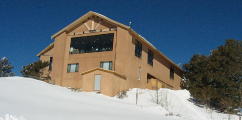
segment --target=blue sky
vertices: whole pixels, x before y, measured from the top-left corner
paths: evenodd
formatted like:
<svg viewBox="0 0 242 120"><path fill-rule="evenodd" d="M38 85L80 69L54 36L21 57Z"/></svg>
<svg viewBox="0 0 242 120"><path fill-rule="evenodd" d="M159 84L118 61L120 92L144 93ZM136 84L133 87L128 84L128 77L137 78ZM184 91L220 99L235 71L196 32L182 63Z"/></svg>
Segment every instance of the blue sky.
<svg viewBox="0 0 242 120"><path fill-rule="evenodd" d="M22 66L30 63L39 59L35 55L53 41L50 36L87 12L91 10L102 14L115 20L127 25L131 20L133 29L151 42L162 52L176 63L181 64L187 63L193 54L209 54L209 51L224 43L224 40L232 38L233 39L242 40L242 0L45 0L0 0L0 57L6 56L14 66L14 72L20 75L19 72Z"/></svg>

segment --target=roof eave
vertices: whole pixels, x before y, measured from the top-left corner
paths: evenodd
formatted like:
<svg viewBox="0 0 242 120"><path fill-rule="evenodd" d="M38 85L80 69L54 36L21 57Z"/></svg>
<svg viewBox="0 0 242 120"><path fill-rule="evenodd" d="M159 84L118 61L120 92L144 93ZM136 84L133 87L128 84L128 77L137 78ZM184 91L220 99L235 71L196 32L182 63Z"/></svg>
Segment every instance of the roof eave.
<svg viewBox="0 0 242 120"><path fill-rule="evenodd" d="M62 33L71 29L78 24L86 20L86 18L91 17L93 15L97 16L105 20L107 20L107 21L112 23L123 28L127 29L131 28L128 26L123 24L109 18L105 16L95 12L91 11L89 11L89 12L79 18L73 22L62 29L56 33L51 36L51 39L53 39Z"/></svg>
<svg viewBox="0 0 242 120"><path fill-rule="evenodd" d="M40 56L46 52L54 47L54 43L52 43L49 45L44 49L35 56L39 56L38 57Z"/></svg>
<svg viewBox="0 0 242 120"><path fill-rule="evenodd" d="M146 43L158 53L164 58L168 61L174 66L182 72L184 71L176 64L170 59L159 50L151 43L147 40L132 29L129 29L131 33L134 33L132 34L137 35L135 36L141 39Z"/></svg>

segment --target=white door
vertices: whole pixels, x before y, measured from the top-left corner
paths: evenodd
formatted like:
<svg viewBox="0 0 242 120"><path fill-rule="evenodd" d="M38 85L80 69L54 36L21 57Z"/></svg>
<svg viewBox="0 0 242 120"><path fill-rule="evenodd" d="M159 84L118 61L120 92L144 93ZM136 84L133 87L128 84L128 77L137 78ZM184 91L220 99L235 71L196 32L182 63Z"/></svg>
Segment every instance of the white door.
<svg viewBox="0 0 242 120"><path fill-rule="evenodd" d="M101 75L95 75L94 88L95 91L100 91L101 85Z"/></svg>

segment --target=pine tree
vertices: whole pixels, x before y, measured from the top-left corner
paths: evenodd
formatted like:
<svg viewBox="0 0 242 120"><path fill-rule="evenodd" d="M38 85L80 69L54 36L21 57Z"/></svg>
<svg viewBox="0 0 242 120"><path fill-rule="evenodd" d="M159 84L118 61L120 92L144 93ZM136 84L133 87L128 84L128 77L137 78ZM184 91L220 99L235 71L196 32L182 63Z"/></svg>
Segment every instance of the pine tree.
<svg viewBox="0 0 242 120"><path fill-rule="evenodd" d="M0 77L7 77L15 75L14 74L12 71L13 67L9 61L8 58L4 57L0 59Z"/></svg>
<svg viewBox="0 0 242 120"><path fill-rule="evenodd" d="M212 79L210 79L210 75L208 69L208 57L201 55L194 55L189 63L184 65L185 71L185 78L188 79L185 84L186 85L185 88L189 90L191 90L190 91L194 98L197 98L197 101L207 105L209 106L209 101L212 99L214 92L211 92L213 88L211 85Z"/></svg>
<svg viewBox="0 0 242 120"><path fill-rule="evenodd" d="M210 60L214 65L214 78L216 81L215 88L217 88L217 92L219 92L217 100L220 108L228 112L229 113L234 113L234 110L240 106L241 106L240 102L241 102L240 98L242 90L241 91L242 79L242 43L241 41L231 40L227 40L225 44L226 45L221 46L217 49L213 51L211 57L210 55Z"/></svg>
<svg viewBox="0 0 242 120"><path fill-rule="evenodd" d="M235 113L235 109L241 106L242 99L241 101L242 88L242 42L237 40L227 40L225 44L212 51L212 53L208 56L198 55L194 55L188 63L183 66L185 73L185 81L183 82L183 86L190 91L192 96L200 103L216 109L222 111L229 113Z"/></svg>
<svg viewBox="0 0 242 120"><path fill-rule="evenodd" d="M37 61L33 63L22 67L24 68L20 71L24 77L29 77L41 80L41 75L43 74L41 70L49 65L49 62L47 62Z"/></svg>

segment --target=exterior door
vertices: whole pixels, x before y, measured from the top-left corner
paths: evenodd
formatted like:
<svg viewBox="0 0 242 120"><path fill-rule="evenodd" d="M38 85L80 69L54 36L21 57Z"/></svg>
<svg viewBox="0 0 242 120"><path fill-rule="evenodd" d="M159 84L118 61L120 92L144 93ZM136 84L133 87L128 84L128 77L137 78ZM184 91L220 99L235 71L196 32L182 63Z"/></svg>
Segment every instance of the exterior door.
<svg viewBox="0 0 242 120"><path fill-rule="evenodd" d="M101 87L101 77L103 76L99 75L95 75L94 88L95 91L100 91Z"/></svg>
<svg viewBox="0 0 242 120"><path fill-rule="evenodd" d="M159 81L158 80L154 78L150 78L149 80L148 78L147 88L153 90L157 90L159 88L161 87L158 87L162 85L159 85Z"/></svg>

